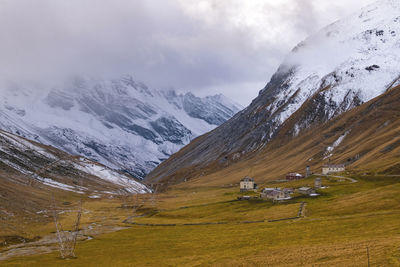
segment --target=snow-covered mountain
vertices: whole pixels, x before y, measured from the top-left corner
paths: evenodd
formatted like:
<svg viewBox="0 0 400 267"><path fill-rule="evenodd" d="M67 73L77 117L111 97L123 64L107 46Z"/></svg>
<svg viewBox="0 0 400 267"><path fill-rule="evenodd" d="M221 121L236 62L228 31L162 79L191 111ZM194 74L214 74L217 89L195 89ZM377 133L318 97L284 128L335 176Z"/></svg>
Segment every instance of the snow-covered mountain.
<svg viewBox="0 0 400 267"><path fill-rule="evenodd" d="M396 0L381 0L363 9L359 12L330 25L305 40L295 47L285 60L269 83L259 95L268 94L273 100L267 108L270 114L275 114L273 121L278 127L296 111L308 100L313 99L318 116L322 116L323 120L328 120L381 94L400 83L400 2ZM314 120L310 118L296 123L296 132L308 126ZM275 132L276 127L264 138L269 139Z"/></svg>
<svg viewBox="0 0 400 267"><path fill-rule="evenodd" d="M241 107L223 96L219 95L200 98L190 93L184 94L177 94L174 90L164 91L151 89L128 76L121 79L109 80L102 80L82 78L75 78L66 84L48 90L8 84L1 89L0 110L0 129L8 131L58 148L75 155L81 155L115 169L123 170L137 177L142 178L161 162L177 151L197 136L213 129L233 116Z"/></svg>
<svg viewBox="0 0 400 267"><path fill-rule="evenodd" d="M237 114L233 118L171 158L147 176L149 180L158 180L168 177L179 180L183 177L179 170L195 167L201 169L215 163L225 166L226 162L235 161L250 152L262 149L276 136L284 126L288 136L296 136L304 129L312 125L325 122L382 94L400 83L400 0L380 0L364 8L359 12L349 16L326 27L299 44L290 52L266 86L247 108Z"/></svg>

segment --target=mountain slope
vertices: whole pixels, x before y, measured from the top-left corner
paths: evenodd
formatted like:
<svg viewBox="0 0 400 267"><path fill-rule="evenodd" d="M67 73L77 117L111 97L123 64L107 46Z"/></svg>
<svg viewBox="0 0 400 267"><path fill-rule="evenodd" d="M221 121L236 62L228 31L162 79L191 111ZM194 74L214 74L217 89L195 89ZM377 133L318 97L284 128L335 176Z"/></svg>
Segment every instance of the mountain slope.
<svg viewBox="0 0 400 267"><path fill-rule="evenodd" d="M306 104L283 124L278 134L263 149L253 153L249 153L239 158L230 158L211 162L206 165L200 164L193 164L187 168L178 167L169 175L161 176L158 181L169 184L182 182L184 180L194 179L189 183L185 183L186 187L233 185L246 175L254 177L258 183L279 179L283 179L288 172L297 172L305 174L306 166L311 166L312 172L320 173L322 165L328 163L328 159L333 163L345 163L348 169L361 174L368 173L383 175L400 175L400 166L398 160L400 156L400 116L400 85L362 105L340 115L322 124L314 124L294 137L290 134L298 118L310 107ZM185 161L185 156L191 153L191 143L153 171L161 174L173 168L177 157L183 165L191 163L190 161ZM203 136L198 138L200 142Z"/></svg>
<svg viewBox="0 0 400 267"><path fill-rule="evenodd" d="M15 135L0 130L0 162L2 173L0 177L3 185L6 181L14 183L37 188L39 187L45 190L54 189L73 192L81 194L94 192L107 194L116 193L123 191L133 193L144 193L149 192L148 188L131 177L117 172L105 166L86 159L79 156L75 156L68 154L53 147L43 145Z"/></svg>
<svg viewBox="0 0 400 267"><path fill-rule="evenodd" d="M151 190L133 178L81 157L68 154L53 147L43 145L0 130L0 218L2 230L7 231L7 228L14 229L21 223L20 218L24 218L23 223L40 223L44 224L48 222L48 216L43 217L43 211L52 207L52 200L63 203L64 201L79 198L92 198L111 197L136 193L147 193Z"/></svg>
<svg viewBox="0 0 400 267"><path fill-rule="evenodd" d="M153 90L127 76L121 79L113 80L100 80L76 78L61 86L47 90L38 90L15 85L4 87L0 108L0 128L7 131L54 146L71 154L84 156L115 169L123 170L137 177L142 178L152 169L195 137L212 129L228 119L240 110L240 106L220 95L202 98L197 97L192 94L178 94L174 91L161 91Z"/></svg>
<svg viewBox="0 0 400 267"><path fill-rule="evenodd" d="M296 120L285 127L285 134L293 138L309 127L326 122L382 94L400 83L400 12L400 2L391 0L381 0L365 8L360 12L330 25L301 43L290 53L266 86L249 106L212 132L200 137L148 175L150 181L167 180L171 177L180 180L194 176L190 172L196 173L194 166L199 170L216 165L223 167L230 162L234 162L260 152L279 134L286 122L296 114Z"/></svg>

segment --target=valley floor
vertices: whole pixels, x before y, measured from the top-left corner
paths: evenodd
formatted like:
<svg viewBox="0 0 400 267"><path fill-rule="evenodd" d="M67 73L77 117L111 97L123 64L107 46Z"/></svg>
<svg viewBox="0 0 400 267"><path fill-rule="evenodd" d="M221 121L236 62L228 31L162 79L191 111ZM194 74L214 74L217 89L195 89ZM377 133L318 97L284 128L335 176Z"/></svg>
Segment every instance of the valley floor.
<svg viewBox="0 0 400 267"><path fill-rule="evenodd" d="M166 192L151 196L141 196L140 200L134 198L115 200L108 200L87 202L85 209L93 210L91 220L102 211L101 218L110 225L127 228L119 231L98 235L92 240L82 241L77 244L77 259L65 260L60 259L57 252L32 256L16 257L1 261L0 265L11 266L328 266L367 266L368 262L367 248L371 266L400 266L400 178L393 176L376 177L370 176L350 176L358 182L332 177L323 177L323 184L329 187L318 192L322 195L317 198L298 196L286 203L275 203L260 200L236 201L237 197L245 193L239 193L236 185L224 187L203 187L190 182L179 185ZM267 182L260 186L269 187L297 187L313 184L313 177L307 179L286 183ZM280 219L297 217L301 202L307 203L302 217L297 219L274 221ZM145 200L145 205L135 212L133 207ZM83 227L87 227L90 221L87 217Z"/></svg>

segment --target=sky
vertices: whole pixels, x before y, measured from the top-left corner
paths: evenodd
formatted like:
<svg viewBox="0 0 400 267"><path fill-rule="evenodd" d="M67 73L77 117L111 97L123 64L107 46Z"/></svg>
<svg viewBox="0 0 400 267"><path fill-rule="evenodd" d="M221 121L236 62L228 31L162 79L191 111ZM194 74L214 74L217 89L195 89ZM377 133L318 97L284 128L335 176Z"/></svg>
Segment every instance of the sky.
<svg viewBox="0 0 400 267"><path fill-rule="evenodd" d="M137 80L157 89L167 89L174 88L182 92L190 91L201 96L222 93L244 106L250 103L265 85L289 51L298 43L314 32L340 18L357 11L373 0L338 0L334 1L316 0L112 0L0 0L0 80L55 83L72 76L80 75L107 79L116 78L129 74Z"/></svg>

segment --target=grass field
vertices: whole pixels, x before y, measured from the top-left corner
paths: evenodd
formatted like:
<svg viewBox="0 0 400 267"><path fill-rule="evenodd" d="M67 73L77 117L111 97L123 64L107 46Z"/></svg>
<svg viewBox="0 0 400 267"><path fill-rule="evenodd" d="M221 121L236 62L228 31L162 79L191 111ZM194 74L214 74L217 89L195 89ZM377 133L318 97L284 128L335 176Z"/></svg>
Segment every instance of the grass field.
<svg viewBox="0 0 400 267"><path fill-rule="evenodd" d="M118 200L108 200L87 202L85 209L98 211L86 214L86 222L102 219L109 224L124 225L130 228L101 235L92 240L78 243L76 253L78 258L70 260L60 260L56 252L33 256L14 258L0 263L6 266L328 266L368 266L367 247L369 248L371 266L400 266L400 177L383 177L357 176L358 183L352 183L335 178L323 179L323 183L330 187L320 191L321 196L317 198L298 197L286 203L274 203L266 201L234 201L240 194L237 187L199 187L180 185L157 196L153 203L149 201L137 214L148 213L148 217L132 218L135 223L162 224L178 224L174 226L145 226L122 224L122 220L132 213L128 210L121 209ZM268 222L268 220L296 216L301 202L307 202L304 218L277 222ZM313 178L283 184L267 183L262 186L291 187L312 184ZM226 224L189 226L184 223L224 222ZM261 223L241 223L245 221L257 221L266 220Z"/></svg>

